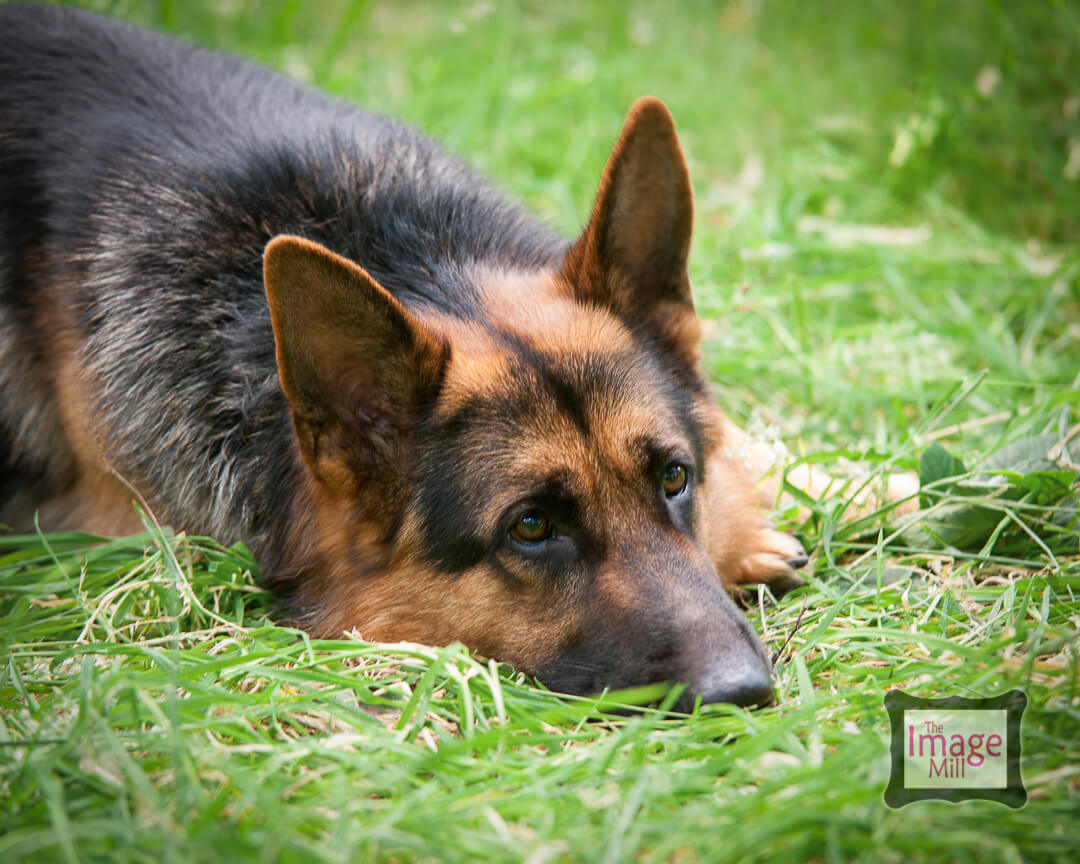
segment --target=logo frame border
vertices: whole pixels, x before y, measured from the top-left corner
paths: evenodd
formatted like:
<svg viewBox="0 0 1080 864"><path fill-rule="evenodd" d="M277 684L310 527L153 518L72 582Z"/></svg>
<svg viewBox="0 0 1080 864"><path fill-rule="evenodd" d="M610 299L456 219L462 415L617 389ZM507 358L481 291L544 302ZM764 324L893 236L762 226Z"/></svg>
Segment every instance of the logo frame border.
<svg viewBox="0 0 1080 864"><path fill-rule="evenodd" d="M885 693L884 702L891 724L890 747L891 774L883 796L885 804L896 810L914 802L924 800L944 800L952 803L981 799L995 801L1017 810L1027 803L1027 791L1021 775L1021 721L1029 700L1021 689L1014 689L994 697L976 698L953 696L938 698L916 697L897 688ZM965 710L1006 710L1006 784L1005 788L967 787L941 788L907 788L904 784L904 712L910 709Z"/></svg>

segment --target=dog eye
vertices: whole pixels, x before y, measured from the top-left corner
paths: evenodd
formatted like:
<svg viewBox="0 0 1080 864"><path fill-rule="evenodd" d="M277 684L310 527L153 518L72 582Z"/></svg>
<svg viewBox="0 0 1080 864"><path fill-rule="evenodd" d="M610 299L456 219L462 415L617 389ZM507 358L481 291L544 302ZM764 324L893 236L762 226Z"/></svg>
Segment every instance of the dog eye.
<svg viewBox="0 0 1080 864"><path fill-rule="evenodd" d="M517 519L510 529L510 536L516 541L523 544L537 544L553 535L553 528L548 519L542 512L533 510L527 512Z"/></svg>
<svg viewBox="0 0 1080 864"><path fill-rule="evenodd" d="M683 465L679 463L670 463L664 470L662 476L662 483L665 494L669 497L674 497L680 494L686 489L689 479L689 474L687 468Z"/></svg>

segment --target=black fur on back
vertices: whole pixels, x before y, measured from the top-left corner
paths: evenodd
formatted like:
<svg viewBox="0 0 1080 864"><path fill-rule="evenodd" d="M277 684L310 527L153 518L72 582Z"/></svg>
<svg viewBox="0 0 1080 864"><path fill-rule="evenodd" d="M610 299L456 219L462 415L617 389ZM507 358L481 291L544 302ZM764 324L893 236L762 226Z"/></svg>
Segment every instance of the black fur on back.
<svg viewBox="0 0 1080 864"><path fill-rule="evenodd" d="M408 307L433 306L448 314L473 317L477 300L470 273L475 268L556 267L567 246L464 165L401 123L359 110L250 63L74 9L0 4L0 445L8 449L0 484L17 474L62 484L64 447L49 388L50 344L31 327L33 303L59 303L79 327L85 368L105 389L96 410L111 435L109 457L121 473L160 495L149 503L163 520L180 519L188 530L212 533L223 540L248 539L272 568L281 538L272 535L297 482L288 411L278 381L261 271L263 246L278 233L302 234L359 263Z"/></svg>

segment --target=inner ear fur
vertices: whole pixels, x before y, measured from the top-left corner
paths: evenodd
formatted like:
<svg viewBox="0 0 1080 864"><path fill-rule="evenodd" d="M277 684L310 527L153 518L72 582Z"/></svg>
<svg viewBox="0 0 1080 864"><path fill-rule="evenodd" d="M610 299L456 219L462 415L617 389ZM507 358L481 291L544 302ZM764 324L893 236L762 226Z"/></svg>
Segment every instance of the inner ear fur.
<svg viewBox="0 0 1080 864"><path fill-rule="evenodd" d="M370 481L403 458L409 432L423 407L436 397L449 349L359 265L310 240L283 234L271 240L264 253L264 281L275 339L277 364L281 385L290 405L301 454L315 477L332 491L355 492L360 481Z"/></svg>
<svg viewBox="0 0 1080 864"><path fill-rule="evenodd" d="M670 112L660 100L646 96L633 104L605 167L589 223L564 260L563 275L578 302L597 304L610 310L633 329L646 328L657 334L679 358L696 365L700 327L694 308L687 268L693 221L693 196L688 171Z"/></svg>

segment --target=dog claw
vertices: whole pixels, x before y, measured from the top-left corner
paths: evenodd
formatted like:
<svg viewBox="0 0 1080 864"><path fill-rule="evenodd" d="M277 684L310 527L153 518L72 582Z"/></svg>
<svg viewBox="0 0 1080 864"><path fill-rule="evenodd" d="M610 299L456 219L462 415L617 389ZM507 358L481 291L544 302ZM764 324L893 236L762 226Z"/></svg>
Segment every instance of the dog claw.
<svg viewBox="0 0 1080 864"><path fill-rule="evenodd" d="M802 568L809 562L809 557L804 553L797 555L787 559L785 562L790 569L797 570Z"/></svg>

